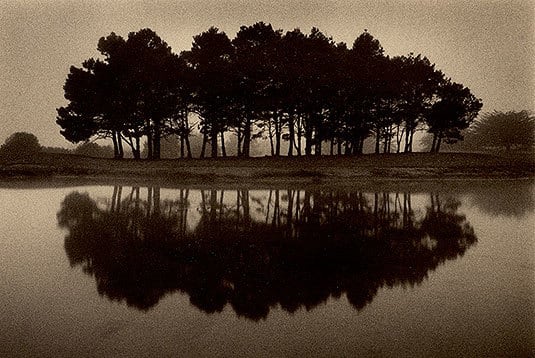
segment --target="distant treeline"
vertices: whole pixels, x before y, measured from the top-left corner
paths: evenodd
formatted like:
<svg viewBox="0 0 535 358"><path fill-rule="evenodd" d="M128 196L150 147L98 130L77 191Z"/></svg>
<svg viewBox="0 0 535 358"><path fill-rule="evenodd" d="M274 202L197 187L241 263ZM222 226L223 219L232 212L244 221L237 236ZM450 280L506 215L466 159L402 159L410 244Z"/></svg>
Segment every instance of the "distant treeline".
<svg viewBox="0 0 535 358"><path fill-rule="evenodd" d="M69 149L61 147L42 147L42 152L48 153L69 154L73 154L101 158L114 158L114 151L112 145L99 145L98 143L90 142L85 142L80 144L74 149Z"/></svg>
<svg viewBox="0 0 535 358"><path fill-rule="evenodd" d="M71 66L64 88L68 106L58 108L57 122L65 139L75 143L94 138L112 138L115 158L123 158L125 144L130 147L135 158L141 158L141 142L147 142L147 158L160 158L162 138L173 135L180 139L180 157L192 157L190 134L198 127L203 138L200 156L204 157L209 146L211 156L226 155L225 134L235 134L237 156L251 156L251 142L260 137L269 139L271 155L319 155L324 153L353 155L362 153L364 140L370 137L375 138L375 152L412 152L414 133L421 128L432 134L431 150L438 152L443 142L452 143L462 139L461 131L467 128L476 117L483 104L466 87L451 80L423 55L387 56L378 40L365 30L350 47L343 43L338 43L314 27L307 35L298 29L284 33L262 22L250 26L242 26L233 40L214 27L194 37L191 49L177 55L154 31L147 29L129 33L127 40L113 33L100 39L97 48L105 59L87 59L80 68ZM286 140L287 153L282 153L281 145Z"/></svg>
<svg viewBox="0 0 535 358"><path fill-rule="evenodd" d="M110 158L114 158L114 149L109 145L102 145L92 142L86 142L79 144L75 149L69 149L61 147L53 147L41 146L38 139L34 134L25 132L16 132L9 136L6 140L4 144L0 146L0 161L6 160L10 161L15 160L30 160L42 153L71 154L81 155L93 157Z"/></svg>

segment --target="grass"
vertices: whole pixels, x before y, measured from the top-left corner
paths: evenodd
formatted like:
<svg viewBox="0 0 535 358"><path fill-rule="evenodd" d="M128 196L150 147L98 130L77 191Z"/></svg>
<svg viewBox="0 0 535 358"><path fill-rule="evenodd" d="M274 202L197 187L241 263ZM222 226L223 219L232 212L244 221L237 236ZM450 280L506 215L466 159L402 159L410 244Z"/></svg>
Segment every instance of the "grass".
<svg viewBox="0 0 535 358"><path fill-rule="evenodd" d="M54 154L44 153L37 157L23 160L12 160L0 159L0 177L3 181L30 178L42 179L61 178L160 180L176 183L224 183L247 182L263 183L280 182L348 182L378 180L462 179L484 179L531 178L535 177L535 158L528 156L507 157L487 154L469 153L437 153L368 154L354 157L335 156L307 157L267 157L245 158L170 159L154 161L126 159L120 160L95 158L65 154Z"/></svg>

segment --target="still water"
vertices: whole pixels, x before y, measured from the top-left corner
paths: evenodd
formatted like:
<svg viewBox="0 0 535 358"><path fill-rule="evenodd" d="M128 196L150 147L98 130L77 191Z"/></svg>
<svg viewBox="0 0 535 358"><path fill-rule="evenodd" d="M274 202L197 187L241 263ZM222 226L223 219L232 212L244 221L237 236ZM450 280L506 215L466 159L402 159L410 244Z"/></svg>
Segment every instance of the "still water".
<svg viewBox="0 0 535 358"><path fill-rule="evenodd" d="M535 347L535 208L534 185L531 181L499 181L483 185L471 183L449 190L356 191L326 188L241 190L115 186L89 186L50 188L0 188L0 356L78 357L83 356L308 356L465 357L533 356Z"/></svg>

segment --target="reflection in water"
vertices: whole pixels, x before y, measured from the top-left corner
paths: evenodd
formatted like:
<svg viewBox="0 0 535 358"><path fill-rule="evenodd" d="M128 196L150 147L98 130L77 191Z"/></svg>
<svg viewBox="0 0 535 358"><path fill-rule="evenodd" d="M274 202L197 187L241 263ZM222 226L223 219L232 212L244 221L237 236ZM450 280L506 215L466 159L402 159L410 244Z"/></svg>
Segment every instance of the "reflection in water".
<svg viewBox="0 0 535 358"><path fill-rule="evenodd" d="M535 210L535 200L533 188L533 182L529 181L515 181L513 185L510 181L493 182L493 185L482 188L475 193L471 195L472 200L477 207L485 213L494 216L500 216L520 218Z"/></svg>
<svg viewBox="0 0 535 358"><path fill-rule="evenodd" d="M412 208L411 195L406 193L377 193L369 195L355 192L282 190L267 190L264 196L256 196L246 190L233 191L215 190L200 192L200 197L193 206L188 189L178 190L175 200L160 199L160 188L131 188L115 187L111 200L94 200L87 194L74 192L66 196L57 215L59 225L69 230L65 240L65 250L72 266L81 266L86 273L94 277L100 294L145 311L156 305L165 294L177 291L188 293L192 304L206 312L219 312L229 303L237 314L255 320L267 317L271 308L279 305L288 312L294 312L302 307L310 309L331 297L339 297L345 293L350 303L358 310L370 303L380 287L411 286L421 283L439 264L462 255L477 240L464 215L457 213L459 202L431 194L424 212L418 218ZM190 213L197 215L197 223L188 222Z"/></svg>

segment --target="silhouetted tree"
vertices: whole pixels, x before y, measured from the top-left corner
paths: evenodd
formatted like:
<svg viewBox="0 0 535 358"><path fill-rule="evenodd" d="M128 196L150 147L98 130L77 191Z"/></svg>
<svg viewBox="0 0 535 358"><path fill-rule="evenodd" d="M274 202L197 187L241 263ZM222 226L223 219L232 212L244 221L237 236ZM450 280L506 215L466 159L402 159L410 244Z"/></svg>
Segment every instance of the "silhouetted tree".
<svg viewBox="0 0 535 358"><path fill-rule="evenodd" d="M218 157L218 136L229 128L230 119L234 114L232 103L233 83L232 58L234 50L230 40L224 32L220 32L217 28L211 27L210 29L194 37L194 41L191 50L181 54L193 72L194 110L201 118L200 127L205 138L204 145L209 139L211 143L211 157ZM200 157L204 156L204 146Z"/></svg>
<svg viewBox="0 0 535 358"><path fill-rule="evenodd" d="M65 98L70 101L68 105L57 109L58 114L56 122L63 129L59 132L69 141L75 143L86 141L95 136L102 138L112 137L114 145L115 157L122 157L122 153L117 142L118 134L116 130L114 131L111 125L111 119L108 118L105 103L106 103L103 82L97 78L104 71L105 63L91 59L84 62L80 69L72 65L64 86Z"/></svg>
<svg viewBox="0 0 535 358"><path fill-rule="evenodd" d="M442 83L437 92L439 99L432 106L426 120L428 127L428 132L433 133L433 141L431 147L431 152L439 152L442 140L449 144L452 144L463 139L462 131L468 127L476 117L482 106L481 101L471 94L469 89L459 84L447 80Z"/></svg>
<svg viewBox="0 0 535 358"><path fill-rule="evenodd" d="M188 114L185 110L188 101L183 90L182 76L186 66L171 50L169 46L150 29L143 29L137 32L131 32L126 41L114 33L100 39L98 43L98 50L106 57L104 61L91 59L83 63L82 68L71 67L71 71L65 83L65 98L71 102L65 107L59 107L57 123L64 129L60 132L70 141L75 142L85 141L94 136L101 138L111 137L114 144L116 158L123 158L122 142L128 143L135 158L140 158L140 138L146 134L149 148L148 159L159 158L161 137L170 132L176 132L174 119Z"/></svg>
<svg viewBox="0 0 535 358"><path fill-rule="evenodd" d="M275 31L270 24L259 22L249 26L242 26L232 42L234 48L233 69L236 73L236 89L233 98L239 111L233 126L238 138L238 154L248 157L250 153L251 142L255 137L253 130L255 123L261 122L270 128L269 135L272 140L274 131L275 145L271 139L273 155L280 155L280 141L283 123L280 105L280 98L277 98L280 83L280 79L277 75L278 64L280 60L278 50L280 46L281 36L281 30Z"/></svg>
<svg viewBox="0 0 535 358"><path fill-rule="evenodd" d="M404 152L412 152L413 148L413 140L414 134L418 127L428 115L434 100L437 89L444 75L435 69L434 65L427 58L420 55L415 56L411 54L408 56L402 56L394 59L399 66L399 70L401 86L400 99L398 103L399 112L404 124L405 133L405 141Z"/></svg>
<svg viewBox="0 0 535 358"><path fill-rule="evenodd" d="M144 130L147 137L148 153L149 159L160 159L160 143L161 139L173 125L172 119L178 116L188 115L182 113L189 104L186 99L180 97L186 93L181 90L181 76L185 70L185 64L155 32L149 29L143 29L137 32L129 34L125 50L127 57L129 92L134 94L137 104L136 108L145 123Z"/></svg>
<svg viewBox="0 0 535 358"><path fill-rule="evenodd" d="M280 63L277 70L276 75L280 82L282 109L287 115L287 122L288 131L287 135L283 137L289 141L288 146L288 155L292 157L294 149L300 156L302 153L302 140L303 134L304 108L302 98L305 94L303 74L300 69L304 68L306 36L298 29L294 29L293 31L289 31L282 37L279 50L281 54L279 59Z"/></svg>

